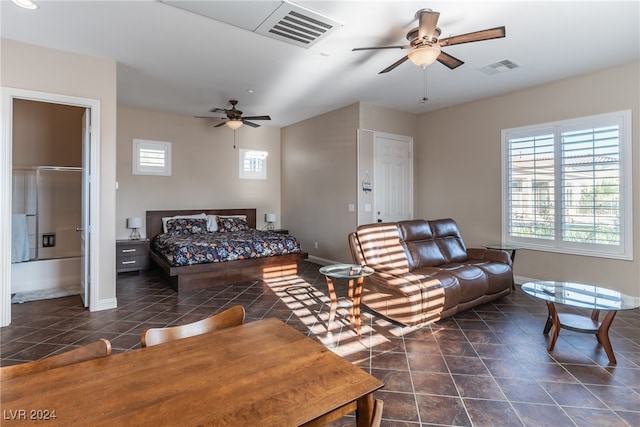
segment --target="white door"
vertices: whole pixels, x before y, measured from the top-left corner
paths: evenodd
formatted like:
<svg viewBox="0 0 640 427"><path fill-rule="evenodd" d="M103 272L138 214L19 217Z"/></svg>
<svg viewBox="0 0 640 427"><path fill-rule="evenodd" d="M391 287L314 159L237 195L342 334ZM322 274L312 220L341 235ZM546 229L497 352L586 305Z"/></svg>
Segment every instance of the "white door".
<svg viewBox="0 0 640 427"><path fill-rule="evenodd" d="M413 206L413 186L412 153L412 139L407 137L380 134L376 133L374 143L375 157L375 189L376 222L395 222L412 218Z"/></svg>
<svg viewBox="0 0 640 427"><path fill-rule="evenodd" d="M89 306L90 293L89 295L91 274L90 267L90 240L91 236L90 211L91 168L91 139L90 135L91 111L88 107L83 114L82 132L83 138L82 147L83 153L82 186L82 205L81 224L76 230L81 233L81 270L80 274L81 284L81 296L85 307Z"/></svg>

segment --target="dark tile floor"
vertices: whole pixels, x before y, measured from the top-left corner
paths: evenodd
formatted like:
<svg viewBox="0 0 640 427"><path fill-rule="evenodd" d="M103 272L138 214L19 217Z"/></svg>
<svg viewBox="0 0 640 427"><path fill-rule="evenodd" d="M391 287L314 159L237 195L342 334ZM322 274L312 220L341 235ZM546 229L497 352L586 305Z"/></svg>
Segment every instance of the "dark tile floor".
<svg viewBox="0 0 640 427"><path fill-rule="evenodd" d="M320 342L385 382L385 387L375 395L385 401L383 425L388 426L636 426L640 425L640 310L619 312L609 333L619 364L612 366L594 336L563 330L553 352L546 352L546 337L541 333L546 317L546 305L517 289L512 295L421 328L400 327L370 313L363 313L363 336L360 340L349 327L345 308L327 332L328 307L324 277L318 274L318 264L303 262L300 277L238 284L200 291L187 296L178 296L156 271L118 276L117 289L118 309L91 313L82 308L77 296L12 305L12 325L1 329L0 350L3 365L38 359L99 338L111 339L115 353L139 348L140 333L144 328L186 323L208 316L230 305L241 304L246 308L248 322L266 317L277 317ZM353 417L345 417L333 426L354 426Z"/></svg>

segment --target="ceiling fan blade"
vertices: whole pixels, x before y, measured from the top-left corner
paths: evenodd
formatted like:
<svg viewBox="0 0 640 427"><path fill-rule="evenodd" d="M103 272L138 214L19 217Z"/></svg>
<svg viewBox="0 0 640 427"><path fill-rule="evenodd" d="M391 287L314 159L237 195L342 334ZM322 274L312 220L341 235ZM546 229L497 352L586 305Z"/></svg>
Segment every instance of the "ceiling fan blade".
<svg viewBox="0 0 640 427"><path fill-rule="evenodd" d="M242 122L247 125L255 128L260 127L260 125L255 123L253 123L244 119L242 119Z"/></svg>
<svg viewBox="0 0 640 427"><path fill-rule="evenodd" d="M195 118L199 118L216 119L223 119L223 118L216 116L192 116Z"/></svg>
<svg viewBox="0 0 640 427"><path fill-rule="evenodd" d="M220 127L224 125L226 122L227 121L224 121L214 126L214 128Z"/></svg>
<svg viewBox="0 0 640 427"><path fill-rule="evenodd" d="M432 11L429 9L423 9L417 12L419 22L419 26L418 37L422 40L432 41L434 37L440 13Z"/></svg>
<svg viewBox="0 0 640 427"><path fill-rule="evenodd" d="M439 44L441 46L449 46L453 45L499 38L502 38L506 36L506 30L504 26L498 27L469 33L450 37L442 39L440 39Z"/></svg>
<svg viewBox="0 0 640 427"><path fill-rule="evenodd" d="M373 47L369 47L353 48L352 51L373 50L394 49L408 49L412 48L411 46L407 45L400 45L396 46L391 46Z"/></svg>
<svg viewBox="0 0 640 427"><path fill-rule="evenodd" d="M243 117L243 120L271 120L270 116L266 115L262 115L264 116L251 116Z"/></svg>
<svg viewBox="0 0 640 427"><path fill-rule="evenodd" d="M439 56L438 55L437 61L441 63L451 69L455 69L465 63L464 62L442 51L441 52Z"/></svg>
<svg viewBox="0 0 640 427"><path fill-rule="evenodd" d="M393 64L378 73L381 74L386 73L391 71L403 63L408 60L408 56L406 54L404 57L397 61Z"/></svg>

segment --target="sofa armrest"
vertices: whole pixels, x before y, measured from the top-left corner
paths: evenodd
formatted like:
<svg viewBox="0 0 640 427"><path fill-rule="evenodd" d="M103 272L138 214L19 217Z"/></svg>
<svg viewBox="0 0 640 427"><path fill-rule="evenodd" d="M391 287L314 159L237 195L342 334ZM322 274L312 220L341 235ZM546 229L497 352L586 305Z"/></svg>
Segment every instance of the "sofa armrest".
<svg viewBox="0 0 640 427"><path fill-rule="evenodd" d="M490 261L503 263L512 266L511 257L507 251L491 249L481 248L467 248L467 254L469 259L478 260Z"/></svg>

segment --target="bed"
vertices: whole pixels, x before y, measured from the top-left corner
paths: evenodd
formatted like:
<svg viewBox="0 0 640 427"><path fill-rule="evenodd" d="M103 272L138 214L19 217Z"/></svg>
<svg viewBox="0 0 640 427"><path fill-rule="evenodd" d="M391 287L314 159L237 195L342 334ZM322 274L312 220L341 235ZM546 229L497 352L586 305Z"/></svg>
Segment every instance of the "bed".
<svg viewBox="0 0 640 427"><path fill-rule="evenodd" d="M179 235L191 233L179 233L180 230L194 230L194 234L226 234L224 233L209 233L190 226L201 225L201 221L182 220L163 222L163 218L180 217L202 214L220 217L244 218L248 227L255 236L261 234L256 229L256 209L247 209L162 210L146 212L146 235L150 242L150 258L169 278L172 287L180 293L234 283L287 276L297 274L298 263L308 257L307 253L289 243L278 240L279 246L287 245L284 250L265 251L269 256L250 258L243 253L236 252L235 259L226 261L219 259L217 254L212 253L202 254L204 246L220 246L200 242L200 249L192 251L183 249L183 255L164 255L160 251L170 246L179 246L179 239L171 240L165 233L166 226L173 227L170 231ZM266 243L250 243L258 246L270 244ZM272 232L270 242L275 239ZM212 239L211 235L204 238Z"/></svg>

